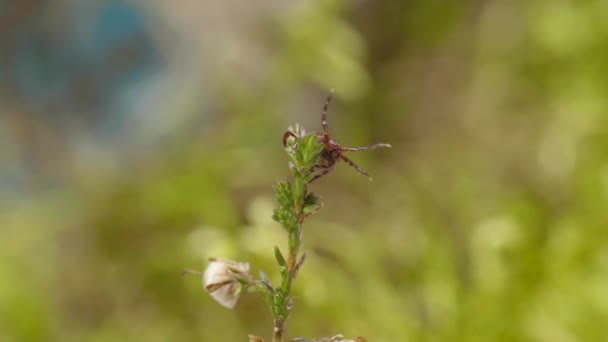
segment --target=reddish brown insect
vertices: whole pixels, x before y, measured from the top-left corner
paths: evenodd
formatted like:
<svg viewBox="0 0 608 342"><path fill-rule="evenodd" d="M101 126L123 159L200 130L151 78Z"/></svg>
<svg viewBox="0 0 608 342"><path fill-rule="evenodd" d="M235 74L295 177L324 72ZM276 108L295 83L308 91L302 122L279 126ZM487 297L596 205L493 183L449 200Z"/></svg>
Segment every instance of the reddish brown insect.
<svg viewBox="0 0 608 342"><path fill-rule="evenodd" d="M372 145L360 147L345 147L341 145L331 137L328 131L327 118L327 111L333 95L333 89L323 106L322 117L322 121L323 133L309 133L316 135L319 142L324 144L324 149L318 163L314 166L313 171L317 172L310 182L312 182L327 174L332 171L336 163L340 160L345 162L360 173L366 176L371 180L372 179L366 171L365 171L348 158L344 156L343 152L353 152L369 150L384 147L391 147L391 144L380 143ZM286 148L289 137L293 137L297 140L303 138L289 129L283 136L283 144Z"/></svg>

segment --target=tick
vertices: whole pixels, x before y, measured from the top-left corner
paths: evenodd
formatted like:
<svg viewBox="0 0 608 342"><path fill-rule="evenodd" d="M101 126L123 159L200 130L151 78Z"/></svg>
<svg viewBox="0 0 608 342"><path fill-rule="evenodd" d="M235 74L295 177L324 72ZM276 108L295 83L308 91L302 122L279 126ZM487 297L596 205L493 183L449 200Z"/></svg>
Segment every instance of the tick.
<svg viewBox="0 0 608 342"><path fill-rule="evenodd" d="M337 141L331 138L328 128L327 121L327 111L333 95L333 89L324 103L322 114L322 122L323 132L319 133L312 132L308 134L315 134L319 142L325 146L319 160L312 170L315 174L309 183L311 183L332 171L338 161L343 161L360 173L372 180L368 173L344 155L344 152L355 152L369 150L384 147L393 147L389 144L383 143L379 143L367 146L357 147L348 147L340 145ZM283 135L283 145L287 147L289 137L294 137L297 141L304 138L289 130Z"/></svg>

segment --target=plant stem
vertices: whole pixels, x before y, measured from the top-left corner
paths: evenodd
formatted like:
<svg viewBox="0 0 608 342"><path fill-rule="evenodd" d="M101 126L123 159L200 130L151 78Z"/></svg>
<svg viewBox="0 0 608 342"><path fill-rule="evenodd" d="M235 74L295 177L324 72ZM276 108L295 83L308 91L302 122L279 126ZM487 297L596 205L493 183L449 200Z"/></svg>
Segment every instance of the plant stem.
<svg viewBox="0 0 608 342"><path fill-rule="evenodd" d="M301 244L302 238L302 223L298 223L298 228L294 235L294 240L290 245L288 257L287 264L289 271L289 277L293 279L293 273L295 268L297 264L299 248ZM300 213L301 209L300 207L297 212ZM288 283L291 284L291 281ZM289 289L290 293L290 287Z"/></svg>
<svg viewBox="0 0 608 342"><path fill-rule="evenodd" d="M302 238L302 223L298 224L297 232L289 237L289 251L286 265L288 270L285 274L282 288L285 298L290 298L292 284L295 274L298 261L298 253ZM277 317L274 319L273 342L283 342L283 335L285 331L287 317ZM295 208L297 213L301 213L302 208L300 204L300 208ZM286 308L285 312L289 312L290 308Z"/></svg>
<svg viewBox="0 0 608 342"><path fill-rule="evenodd" d="M299 253L302 240L303 221L322 206L318 197L311 193L309 195L307 186L311 179L314 168L320 158L323 148L316 135L299 136L301 135L293 135L299 140L288 151L292 160L290 166L294 179L293 186L286 180L278 182L274 189L280 206L274 211L273 219L282 224L288 234L288 255L284 259L279 248L275 246L275 256L281 268L282 280L280 288L270 290L268 294L270 297L269 301L274 318L273 337L272 342L283 342L286 329L286 322L293 304L294 300L291 296L292 283L305 259L305 252L300 258Z"/></svg>
<svg viewBox="0 0 608 342"><path fill-rule="evenodd" d="M281 318L279 317L274 320L274 325L273 342L283 342L283 336L285 329L285 321Z"/></svg>

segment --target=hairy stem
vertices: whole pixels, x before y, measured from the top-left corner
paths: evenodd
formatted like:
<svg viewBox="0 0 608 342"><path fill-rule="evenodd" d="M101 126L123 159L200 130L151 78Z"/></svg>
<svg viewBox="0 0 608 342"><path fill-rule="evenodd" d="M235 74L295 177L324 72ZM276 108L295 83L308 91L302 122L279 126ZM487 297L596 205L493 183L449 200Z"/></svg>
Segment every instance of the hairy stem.
<svg viewBox="0 0 608 342"><path fill-rule="evenodd" d="M293 279L293 271L297 263L298 257L299 248L301 244L302 238L302 223L298 223L298 228L293 237L294 241L288 245L290 245L287 263L289 271L289 276ZM301 207L299 211L301 213Z"/></svg>
<svg viewBox="0 0 608 342"><path fill-rule="evenodd" d="M269 301L274 318L273 337L273 342L283 342L286 329L286 323L294 301L291 295L292 283L304 261L306 256L299 256L302 239L303 223L310 215L322 207L319 197L308 192L308 184L312 178L312 171L317 163L323 150L323 146L314 135L303 136L294 133L288 135L298 140L288 151L291 159L290 167L293 177L293 185L286 180L279 181L275 187L279 208L274 211L273 219L282 224L288 235L288 249L286 258L284 258L279 248L275 246L275 256L280 267L282 278L281 286L271 291Z"/></svg>
<svg viewBox="0 0 608 342"><path fill-rule="evenodd" d="M284 312L288 313L291 309L289 304L291 296L291 290L293 281L295 277L298 265L298 255L302 237L302 225L300 222L298 225L297 231L289 235L289 247L288 256L286 264L288 271L284 273L281 289L286 299L285 303L286 307ZM273 338L273 342L283 342L283 338L286 327L286 322L287 316L283 317L279 316L274 319ZM302 208L300 204L300 208L295 208L298 213L302 213Z"/></svg>

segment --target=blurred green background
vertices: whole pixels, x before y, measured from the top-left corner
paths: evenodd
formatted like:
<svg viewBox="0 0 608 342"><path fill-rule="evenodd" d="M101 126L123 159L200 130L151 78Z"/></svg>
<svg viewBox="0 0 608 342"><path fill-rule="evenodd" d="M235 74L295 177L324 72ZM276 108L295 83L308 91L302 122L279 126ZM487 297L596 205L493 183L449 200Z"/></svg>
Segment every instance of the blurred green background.
<svg viewBox="0 0 608 342"><path fill-rule="evenodd" d="M224 309L203 291L200 279L179 276L182 268L203 269L210 255L251 262L254 273L261 269L278 279L272 249L275 244L285 248L285 234L270 218L275 204L271 185L290 174L280 138L288 126L298 121L309 130L320 130L320 110L330 87L337 91L329 113L329 126L338 142L353 146L388 141L394 149L353 154L351 158L375 177L372 183L343 164L312 187L326 205L305 227L304 246L312 252L295 285L297 302L288 325L289 336L363 335L372 341L608 341L608 19L608 3L604 0L351 1L329 0L291 1L112 1L2 1L0 5L0 341L246 341L247 333L270 337L271 315L258 295L244 295L234 310Z"/></svg>

